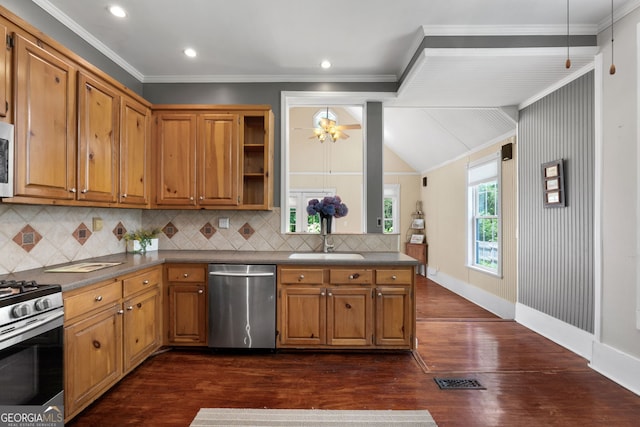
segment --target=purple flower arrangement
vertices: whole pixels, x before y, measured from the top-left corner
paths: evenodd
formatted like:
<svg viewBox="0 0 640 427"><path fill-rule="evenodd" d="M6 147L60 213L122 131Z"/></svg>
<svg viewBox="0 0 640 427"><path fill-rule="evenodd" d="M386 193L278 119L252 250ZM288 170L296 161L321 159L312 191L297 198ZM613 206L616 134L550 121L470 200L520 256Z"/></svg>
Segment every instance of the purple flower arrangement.
<svg viewBox="0 0 640 427"><path fill-rule="evenodd" d="M331 217L340 218L346 216L348 213L348 208L342 201L340 197L336 195L333 197L329 196L325 197L321 200L313 199L308 202L307 212L310 216L319 213L321 217Z"/></svg>

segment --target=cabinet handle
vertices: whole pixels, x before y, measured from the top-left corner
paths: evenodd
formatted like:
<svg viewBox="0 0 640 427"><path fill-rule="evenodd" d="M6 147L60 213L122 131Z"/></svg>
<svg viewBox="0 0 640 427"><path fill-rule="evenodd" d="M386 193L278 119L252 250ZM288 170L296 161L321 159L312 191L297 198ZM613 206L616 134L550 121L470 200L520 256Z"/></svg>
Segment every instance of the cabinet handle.
<svg viewBox="0 0 640 427"><path fill-rule="evenodd" d="M129 311L133 310L133 306L128 306L127 309Z"/></svg>
<svg viewBox="0 0 640 427"><path fill-rule="evenodd" d="M190 201L193 201L194 199L194 198L192 195L190 198Z"/></svg>
<svg viewBox="0 0 640 427"><path fill-rule="evenodd" d="M82 192L83 194L88 192L88 189L85 188L81 190L81 194Z"/></svg>
<svg viewBox="0 0 640 427"><path fill-rule="evenodd" d="M201 200L204 200L204 196L200 196L199 199L199 200L203 201Z"/></svg>
<svg viewBox="0 0 640 427"><path fill-rule="evenodd" d="M359 276L359 273L355 273L349 276L350 281L351 280L359 278L360 274Z"/></svg>
<svg viewBox="0 0 640 427"><path fill-rule="evenodd" d="M190 275L188 273L184 273L183 276L185 278L186 278Z"/></svg>
<svg viewBox="0 0 640 427"><path fill-rule="evenodd" d="M397 278L397 277L398 276L394 275L390 278L395 281Z"/></svg>
<svg viewBox="0 0 640 427"><path fill-rule="evenodd" d="M323 290L320 294L321 296L325 296L325 292Z"/></svg>
<svg viewBox="0 0 640 427"><path fill-rule="evenodd" d="M204 291L201 289L199 289L198 292L198 294L203 294Z"/></svg>
<svg viewBox="0 0 640 427"><path fill-rule="evenodd" d="M94 347L94 348L99 349L101 347L101 343L99 341L95 340L92 343Z"/></svg>
<svg viewBox="0 0 640 427"><path fill-rule="evenodd" d="M99 295L95 297L95 301L99 302L103 300L103 297L100 295Z"/></svg>
<svg viewBox="0 0 640 427"><path fill-rule="evenodd" d="M305 276L302 274L300 274L299 278L300 282L302 280L304 280Z"/></svg>
<svg viewBox="0 0 640 427"><path fill-rule="evenodd" d="M331 291L330 293L329 291L328 296L331 297L332 295Z"/></svg>
<svg viewBox="0 0 640 427"><path fill-rule="evenodd" d="M127 198L127 193L124 193L122 196L122 198Z"/></svg>
<svg viewBox="0 0 640 427"><path fill-rule="evenodd" d="M382 297L382 293L380 291L378 294L379 297Z"/></svg>
<svg viewBox="0 0 640 427"><path fill-rule="evenodd" d="M77 193L75 192L77 191L75 187L70 189L69 188L69 192L73 193Z"/></svg>
<svg viewBox="0 0 640 427"><path fill-rule="evenodd" d="M118 310L117 314L121 315L124 314L124 310L120 309L121 310Z"/></svg>
<svg viewBox="0 0 640 427"><path fill-rule="evenodd" d="M143 280L142 284L145 285L149 284L149 280Z"/></svg>

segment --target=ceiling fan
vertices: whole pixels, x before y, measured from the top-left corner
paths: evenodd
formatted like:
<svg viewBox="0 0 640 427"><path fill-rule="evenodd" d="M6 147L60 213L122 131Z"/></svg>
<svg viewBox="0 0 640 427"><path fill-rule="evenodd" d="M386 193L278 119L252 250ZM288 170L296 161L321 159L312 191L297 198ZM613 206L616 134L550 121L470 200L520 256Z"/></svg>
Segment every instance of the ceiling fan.
<svg viewBox="0 0 640 427"><path fill-rule="evenodd" d="M346 139L350 136L343 131L347 129L361 129L361 125L357 124L337 125L337 121L330 117L329 110L327 106L326 115L318 120L318 126L312 129L313 135L309 139L317 138L322 144L328 137L332 142L336 142L339 139Z"/></svg>

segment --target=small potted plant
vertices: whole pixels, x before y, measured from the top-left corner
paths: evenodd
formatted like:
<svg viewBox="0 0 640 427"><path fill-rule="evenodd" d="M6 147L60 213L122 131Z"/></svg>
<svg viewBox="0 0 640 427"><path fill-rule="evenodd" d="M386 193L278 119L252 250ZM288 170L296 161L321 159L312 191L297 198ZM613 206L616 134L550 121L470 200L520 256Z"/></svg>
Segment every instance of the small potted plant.
<svg viewBox="0 0 640 427"><path fill-rule="evenodd" d="M157 237L160 232L160 230L156 228L148 230L141 229L126 233L123 238L127 241L127 251L134 253L144 254L148 251L153 251L158 250L158 241Z"/></svg>

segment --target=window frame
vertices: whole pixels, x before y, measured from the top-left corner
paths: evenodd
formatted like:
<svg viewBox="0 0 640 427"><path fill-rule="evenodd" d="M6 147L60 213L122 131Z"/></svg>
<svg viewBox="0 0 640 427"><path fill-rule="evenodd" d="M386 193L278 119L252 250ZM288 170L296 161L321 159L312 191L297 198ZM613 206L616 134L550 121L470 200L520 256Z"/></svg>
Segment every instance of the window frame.
<svg viewBox="0 0 640 427"><path fill-rule="evenodd" d="M382 220L383 228L383 234L387 234L392 235L400 234L400 223L399 219L400 201L400 184L384 184L383 189L383 216ZM384 203L385 199L391 199L392 207L392 218L386 218L385 216ZM391 220L393 229L394 231L390 233L386 233L384 230L384 224L387 220Z"/></svg>
<svg viewBox="0 0 640 427"><path fill-rule="evenodd" d="M308 204L308 200L314 199L321 199L327 196L332 196L336 193L335 189L297 189L289 191L289 200L287 204L288 208L286 219L286 225L287 233L302 233L317 234L312 232L308 231L308 218L309 216L306 209ZM296 210L296 231L290 231L291 224L290 217L292 208ZM305 230L297 230L298 225L302 226ZM291 202L292 199L297 199L295 204Z"/></svg>
<svg viewBox="0 0 640 427"><path fill-rule="evenodd" d="M469 163L467 166L467 207L468 211L467 232L468 236L467 253L467 267L482 272L502 278L502 201L501 160L500 151L496 153ZM479 264L476 254L477 219L497 218L497 265L495 269ZM477 215L477 205L478 199L477 194L479 186L494 181L496 182L495 215ZM495 173L488 172L495 163ZM472 178L474 171L478 176ZM482 170L483 166L487 169Z"/></svg>

